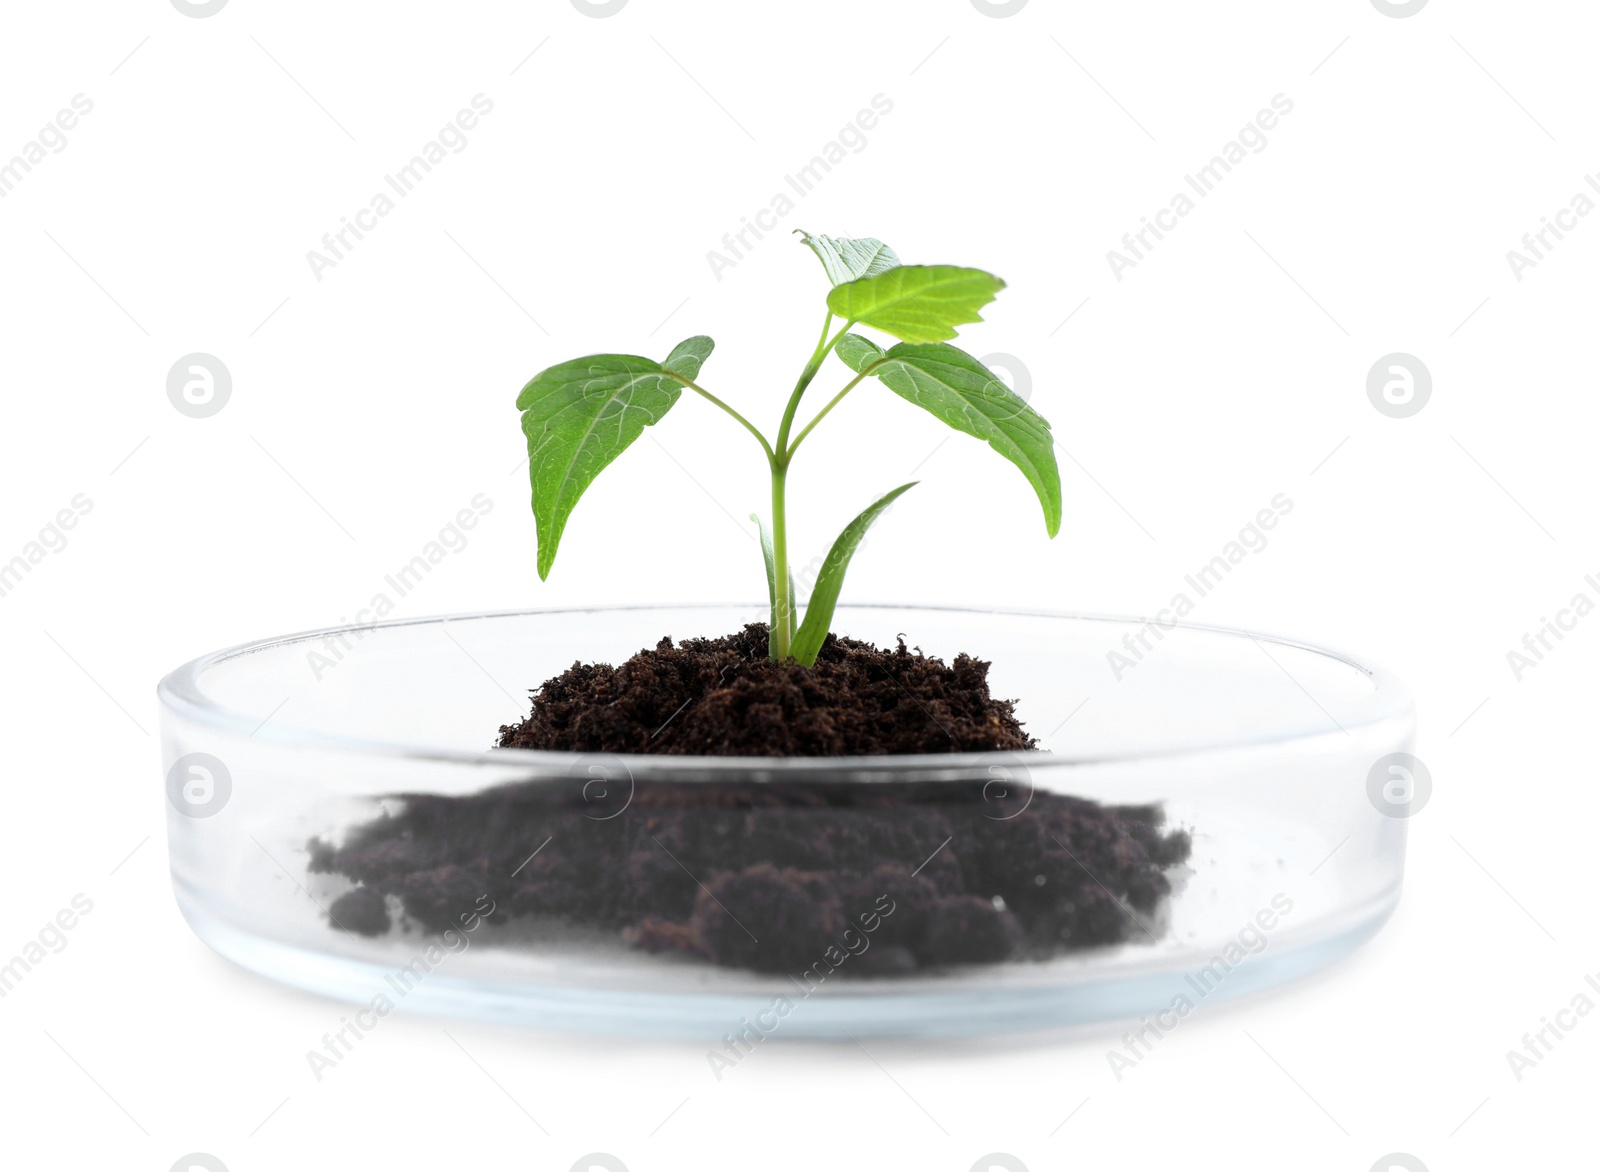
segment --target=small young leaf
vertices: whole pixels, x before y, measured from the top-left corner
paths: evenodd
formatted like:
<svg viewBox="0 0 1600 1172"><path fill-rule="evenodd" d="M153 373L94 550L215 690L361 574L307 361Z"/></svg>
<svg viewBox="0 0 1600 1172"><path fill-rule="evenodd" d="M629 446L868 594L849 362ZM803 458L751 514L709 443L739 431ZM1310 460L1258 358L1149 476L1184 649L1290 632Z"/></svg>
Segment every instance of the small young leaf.
<svg viewBox="0 0 1600 1172"><path fill-rule="evenodd" d="M1047 533L1054 538L1059 528L1062 507L1060 480L1049 423L974 357L948 344L899 344L889 349L873 373L900 396L925 409L950 426L984 441L1021 470L1037 493L1045 515Z"/></svg>
<svg viewBox="0 0 1600 1172"><path fill-rule="evenodd" d="M790 655L803 666L812 666L828 634L836 605L850 561L869 528L891 503L918 482L910 482L885 494L850 522L832 546L819 573L802 623L791 644Z"/></svg>
<svg viewBox="0 0 1600 1172"><path fill-rule="evenodd" d="M836 343L835 352L846 365L858 374L863 372L867 366L883 357L884 351L873 342L857 334L847 333Z"/></svg>
<svg viewBox="0 0 1600 1172"><path fill-rule="evenodd" d="M678 344L664 361L662 365L664 369L674 372L691 381L697 379L701 367L714 349L715 342L708 336L701 335L689 338Z"/></svg>
<svg viewBox="0 0 1600 1172"><path fill-rule="evenodd" d="M769 593L769 657L776 659L778 655L778 634L781 624L778 608L774 565L775 559L774 549L769 533L762 519L758 514L752 513L749 517L758 525ZM792 567L788 575L789 595L791 609L797 604Z"/></svg>
<svg viewBox="0 0 1600 1172"><path fill-rule="evenodd" d="M835 286L861 278L878 274L900 265L900 261L892 249L882 242L873 238L834 238L826 236L813 236L803 230L795 229L820 260L828 277Z"/></svg>
<svg viewBox="0 0 1600 1172"><path fill-rule="evenodd" d="M1006 286L1003 280L981 270L948 265L926 266L902 265L872 276L867 276L835 287L828 295L828 307L836 316L882 330L903 341L916 343L945 341L956 336L955 325L981 321L978 311Z"/></svg>
<svg viewBox="0 0 1600 1172"><path fill-rule="evenodd" d="M537 570L542 580L548 577L566 522L581 495L600 472L676 403L684 387L668 370L691 379L711 347L710 338L691 338L675 349L668 361L676 364L671 368L648 358L629 355L595 355L561 363L537 374L522 390L517 400L529 453L529 472L537 534Z"/></svg>
<svg viewBox="0 0 1600 1172"><path fill-rule="evenodd" d="M758 525L760 544L763 556L769 595L769 607L776 608L776 599L775 555L770 535L760 515L752 512L748 517Z"/></svg>

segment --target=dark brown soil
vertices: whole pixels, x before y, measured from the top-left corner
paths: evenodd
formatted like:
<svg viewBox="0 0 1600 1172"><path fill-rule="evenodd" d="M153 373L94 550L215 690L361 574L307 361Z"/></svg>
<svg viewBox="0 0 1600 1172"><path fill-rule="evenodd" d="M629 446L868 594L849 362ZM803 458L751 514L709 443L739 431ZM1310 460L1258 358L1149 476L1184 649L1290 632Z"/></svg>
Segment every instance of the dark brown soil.
<svg viewBox="0 0 1600 1172"><path fill-rule="evenodd" d="M334 921L350 931L377 935L391 926L378 897L392 896L407 917L429 932L449 928L486 893L495 903L495 920L525 917L617 930L636 947L691 953L722 965L798 973L847 943L843 934L876 910L882 919L853 970L860 974L999 960L1145 938L1143 924L1170 889L1164 869L1185 861L1191 848L1186 832L1163 832L1158 808L1116 808L1014 785L1003 798L987 782L633 782L600 800L578 779L522 783L467 797L405 795L403 811L355 828L340 847L312 842L312 871L341 873L362 885L333 905Z"/></svg>
<svg viewBox="0 0 1600 1172"><path fill-rule="evenodd" d="M767 659L767 626L753 623L737 634L715 639L662 640L653 650L643 650L620 666L578 663L534 692L531 714L523 723L501 727L500 747L594 752L788 757L935 753L1032 749L1035 743L1015 719L1012 702L989 697L988 663L960 654L950 666L900 645L893 651L830 634L812 669Z"/></svg>
<svg viewBox="0 0 1600 1172"><path fill-rule="evenodd" d="M614 931L635 948L696 956L720 965L799 975L840 968L856 976L887 976L942 966L1044 956L1160 934L1152 918L1170 889L1167 871L1189 858L1189 834L1164 828L1160 806L1114 807L1034 789L1027 768L1033 741L1017 723L1010 703L988 697L987 664L962 655L950 666L900 646L893 652L830 636L814 671L766 661L766 628L753 625L726 639L663 642L619 667L578 664L537 691L528 721L501 729L501 745L584 752L569 778L516 783L471 796L400 795L399 811L350 830L341 845L311 841L311 871L340 874L359 884L329 909L335 926L367 936L392 930L391 908L428 932L454 927L486 896L493 900L492 921L522 920L536 933L567 926ZM756 756L936 753L1021 749L998 778L989 770L954 771L955 781L635 781L623 755L632 752Z"/></svg>

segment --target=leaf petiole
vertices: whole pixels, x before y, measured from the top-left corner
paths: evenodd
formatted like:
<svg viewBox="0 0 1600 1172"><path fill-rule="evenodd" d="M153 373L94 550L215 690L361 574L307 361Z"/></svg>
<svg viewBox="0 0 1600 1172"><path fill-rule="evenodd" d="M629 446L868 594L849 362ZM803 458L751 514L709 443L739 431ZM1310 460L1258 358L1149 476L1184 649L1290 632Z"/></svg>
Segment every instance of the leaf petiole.
<svg viewBox="0 0 1600 1172"><path fill-rule="evenodd" d="M670 376L728 414L754 436L771 462L775 459L774 451L763 434L739 412L721 399L707 391L692 380L672 372L668 372Z"/></svg>
<svg viewBox="0 0 1600 1172"><path fill-rule="evenodd" d="M807 436L840 401L861 382L875 371L882 364L881 360L870 365L858 374L837 393L798 434L788 448L787 456L792 459L793 455Z"/></svg>

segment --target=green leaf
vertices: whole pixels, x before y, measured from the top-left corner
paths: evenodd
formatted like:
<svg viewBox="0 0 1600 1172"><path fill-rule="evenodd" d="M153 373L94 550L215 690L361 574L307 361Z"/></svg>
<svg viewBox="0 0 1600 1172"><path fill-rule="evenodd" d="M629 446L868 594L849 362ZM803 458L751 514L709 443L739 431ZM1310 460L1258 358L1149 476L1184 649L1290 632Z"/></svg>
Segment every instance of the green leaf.
<svg viewBox="0 0 1600 1172"><path fill-rule="evenodd" d="M876 328L908 343L941 342L956 336L955 325L981 321L978 311L1006 286L1001 279L981 270L948 265L926 266L903 265L835 287L828 295L828 309L841 318Z"/></svg>
<svg viewBox="0 0 1600 1172"><path fill-rule="evenodd" d="M1049 536L1054 537L1059 529L1062 505L1059 473L1049 423L975 358L950 344L902 344L891 347L873 373L898 395L923 408L953 428L983 440L1020 469L1035 490L1042 506Z"/></svg>
<svg viewBox="0 0 1600 1172"><path fill-rule="evenodd" d="M830 281L836 286L864 277L873 276L899 266L900 262L894 251L882 242L873 238L834 238L826 236L813 236L803 230L795 229L820 260Z"/></svg>
<svg viewBox="0 0 1600 1172"><path fill-rule="evenodd" d="M867 366L883 357L883 349L868 339L854 333L846 333L836 344L835 351L843 362L856 373L863 373Z"/></svg>
<svg viewBox="0 0 1600 1172"><path fill-rule="evenodd" d="M868 529L893 501L918 482L909 482L885 494L850 522L834 543L821 568L806 611L805 617L791 644L791 656L803 666L812 666L828 634L847 568Z"/></svg>
<svg viewBox="0 0 1600 1172"><path fill-rule="evenodd" d="M769 593L769 658L778 658L777 642L780 623L778 615L774 565L775 557L772 541L762 519L758 514L752 513L749 517L758 525ZM792 566L788 575L790 605L795 605L796 597Z"/></svg>
<svg viewBox="0 0 1600 1172"><path fill-rule="evenodd" d="M564 362L539 373L523 388L517 400L529 453L529 471L538 542L537 568L541 579L547 578L568 518L580 497L597 475L676 403L684 388L677 376L693 378L712 346L710 338L696 337L677 346L665 364L633 355L595 355Z"/></svg>
<svg viewBox="0 0 1600 1172"><path fill-rule="evenodd" d="M691 381L697 379L701 367L713 350L715 343L709 336L700 335L686 339L674 348L662 365L664 369L678 374Z"/></svg>

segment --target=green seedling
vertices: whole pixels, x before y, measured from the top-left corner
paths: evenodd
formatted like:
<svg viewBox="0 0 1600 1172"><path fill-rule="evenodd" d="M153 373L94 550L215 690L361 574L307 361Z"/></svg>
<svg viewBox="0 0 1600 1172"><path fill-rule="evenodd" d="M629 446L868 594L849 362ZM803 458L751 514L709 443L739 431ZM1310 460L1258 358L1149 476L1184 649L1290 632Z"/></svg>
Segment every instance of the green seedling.
<svg viewBox="0 0 1600 1172"><path fill-rule="evenodd" d="M1060 480L1048 422L971 355L949 344L958 325L980 321L979 311L1005 286L1002 280L982 270L949 265L902 265L890 247L875 239L832 238L801 233L831 280L824 328L787 401L775 438L771 441L742 414L696 381L715 344L709 336L688 337L662 361L622 354L593 355L551 366L529 381L516 400L528 446L539 576L547 579L568 518L581 495L600 472L672 408L686 387L726 413L754 437L766 458L771 478L771 527L758 518L771 610L769 653L773 659L812 666L827 635L849 563L870 526L914 481L885 493L847 525L823 562L802 621L796 624L798 604L789 559L786 494L789 470L797 452L814 429L851 391L870 376L958 431L985 441L1020 470L1039 496L1049 537L1057 535L1061 512ZM854 375L796 434L795 421L802 397L831 353ZM852 329L865 326L899 340L886 350Z"/></svg>

